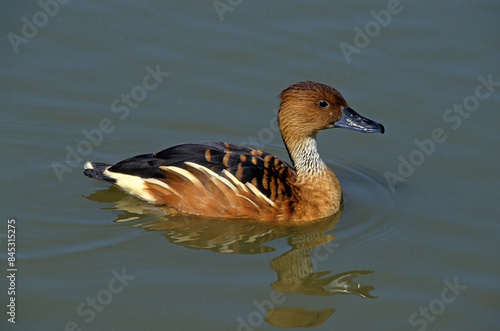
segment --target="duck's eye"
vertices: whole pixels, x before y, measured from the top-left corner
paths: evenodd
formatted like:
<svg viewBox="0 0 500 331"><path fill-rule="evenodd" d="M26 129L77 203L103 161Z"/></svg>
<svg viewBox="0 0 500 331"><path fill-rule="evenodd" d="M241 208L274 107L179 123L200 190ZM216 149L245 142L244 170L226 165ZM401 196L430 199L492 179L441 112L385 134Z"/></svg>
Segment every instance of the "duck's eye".
<svg viewBox="0 0 500 331"><path fill-rule="evenodd" d="M325 108L329 106L329 105L328 101L324 100L320 100L322 101L319 101L318 105L322 108Z"/></svg>

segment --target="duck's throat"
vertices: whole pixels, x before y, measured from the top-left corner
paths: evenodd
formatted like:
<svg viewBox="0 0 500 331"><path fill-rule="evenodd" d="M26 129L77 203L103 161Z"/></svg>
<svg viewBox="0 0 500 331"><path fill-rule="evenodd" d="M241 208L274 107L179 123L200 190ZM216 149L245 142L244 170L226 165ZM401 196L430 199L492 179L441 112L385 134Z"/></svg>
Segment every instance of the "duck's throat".
<svg viewBox="0 0 500 331"><path fill-rule="evenodd" d="M315 136L313 136L291 144L286 144L295 168L299 177L304 176L313 176L321 174L329 169L319 156L317 149L317 145L316 141Z"/></svg>

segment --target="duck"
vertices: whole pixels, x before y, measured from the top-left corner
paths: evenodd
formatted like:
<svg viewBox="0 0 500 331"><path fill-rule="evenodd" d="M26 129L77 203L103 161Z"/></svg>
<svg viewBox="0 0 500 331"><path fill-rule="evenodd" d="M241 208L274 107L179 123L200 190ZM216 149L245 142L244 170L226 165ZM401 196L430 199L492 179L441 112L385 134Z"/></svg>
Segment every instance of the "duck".
<svg viewBox="0 0 500 331"><path fill-rule="evenodd" d="M316 136L322 129L343 128L365 133L385 133L384 125L360 115L350 107L341 94L334 88L324 84L310 81L304 81L290 85L279 94L278 124L283 141L291 161L291 165L281 160L273 154L260 150L228 143L203 141L184 143L153 153L138 155L116 163L86 162L83 171L86 176L113 184L126 192L153 204L165 206L174 213L185 214L214 218L247 219L262 221L301 222L321 219L335 214L341 209L342 191L339 180L318 154Z"/></svg>

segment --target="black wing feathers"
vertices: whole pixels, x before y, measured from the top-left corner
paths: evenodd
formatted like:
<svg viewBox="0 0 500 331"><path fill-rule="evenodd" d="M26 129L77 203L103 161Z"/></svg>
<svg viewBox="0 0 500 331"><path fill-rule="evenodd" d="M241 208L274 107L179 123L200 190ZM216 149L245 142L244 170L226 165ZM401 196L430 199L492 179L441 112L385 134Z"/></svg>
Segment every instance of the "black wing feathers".
<svg viewBox="0 0 500 331"><path fill-rule="evenodd" d="M161 166L174 166L186 169L185 162L192 162L208 168L216 173L221 174L223 170L227 170L243 183L250 182L267 197L271 197L276 187L280 186L283 195L291 196L289 184L278 178L285 179L293 170L290 166L269 153L241 146L219 142L192 142L171 147L156 153L139 155L122 161L112 166L109 171L139 176L145 178L166 178L159 168Z"/></svg>

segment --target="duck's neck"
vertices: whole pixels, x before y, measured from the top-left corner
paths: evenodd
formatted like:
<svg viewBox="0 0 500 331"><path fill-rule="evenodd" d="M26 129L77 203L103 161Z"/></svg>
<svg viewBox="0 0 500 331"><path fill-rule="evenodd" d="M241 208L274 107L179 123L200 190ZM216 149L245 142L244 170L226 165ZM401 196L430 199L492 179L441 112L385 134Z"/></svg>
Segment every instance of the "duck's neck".
<svg viewBox="0 0 500 331"><path fill-rule="evenodd" d="M316 137L314 136L305 138L298 141L291 142L285 140L285 144L290 155L290 157L296 170L298 177L308 177L312 176L314 177L320 175L325 172L330 171L319 155L317 149Z"/></svg>
<svg viewBox="0 0 500 331"><path fill-rule="evenodd" d="M294 165L297 175L295 184L296 190L299 200L294 209L294 217L301 219L307 218L312 219L317 219L331 215L337 212L340 208L342 192L339 181L334 174L321 159L318 153L315 136L300 140L297 144L289 141L285 141L287 148Z"/></svg>

